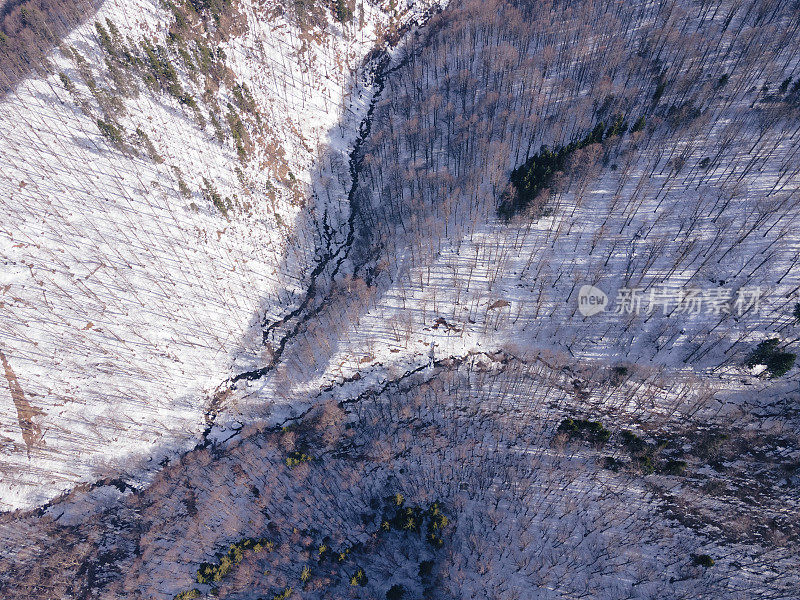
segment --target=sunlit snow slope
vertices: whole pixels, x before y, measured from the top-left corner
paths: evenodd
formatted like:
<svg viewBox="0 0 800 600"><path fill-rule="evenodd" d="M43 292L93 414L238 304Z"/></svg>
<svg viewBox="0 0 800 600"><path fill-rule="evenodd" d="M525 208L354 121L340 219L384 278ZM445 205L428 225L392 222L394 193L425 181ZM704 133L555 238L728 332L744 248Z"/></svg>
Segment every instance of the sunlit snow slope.
<svg viewBox="0 0 800 600"><path fill-rule="evenodd" d="M316 240L307 215L311 181L326 168L344 164L354 133L339 125L364 109L364 102L351 93L353 73L390 20L385 11L365 3L358 18L342 26L328 12L297 16L279 4L245 1L232 4L220 21L183 9L183 29L177 15L155 0L108 0L94 18L63 41L52 57L52 75L25 81L0 102L0 204L0 346L5 377L0 386L0 510L29 505L128 460L190 443L203 428L210 392L229 375L237 356L261 337L252 327L266 314L281 315L309 268ZM343 185L347 172L341 169L331 188Z"/></svg>

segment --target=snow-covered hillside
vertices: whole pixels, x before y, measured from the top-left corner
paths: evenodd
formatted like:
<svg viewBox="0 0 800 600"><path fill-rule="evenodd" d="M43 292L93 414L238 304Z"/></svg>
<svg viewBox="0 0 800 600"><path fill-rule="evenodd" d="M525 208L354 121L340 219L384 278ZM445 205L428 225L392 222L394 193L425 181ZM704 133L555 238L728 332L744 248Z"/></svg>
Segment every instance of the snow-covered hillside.
<svg viewBox="0 0 800 600"><path fill-rule="evenodd" d="M104 5L97 22L76 32L56 52L52 77L26 82L0 106L1 119L16 126L5 142L8 226L4 223L0 355L8 391L1 494L8 507L36 504L78 481L89 481L34 509L0 513L0 594L6 597L275 600L317 599L760 598L792 600L800 596L800 401L797 358L800 340L800 53L800 12L793 3L758 0L467 0L444 7L381 5L300 2L270 7L210 0L198 14L180 4Z"/></svg>
<svg viewBox="0 0 800 600"><path fill-rule="evenodd" d="M314 214L347 208L339 201L349 176L345 162L367 100L353 81L362 62L392 18L378 6L360 3L360 17L342 25L327 10L304 24L280 4L233 3L220 24L186 9L190 24L178 29L176 15L157 1L107 1L92 20L65 39L52 57L53 74L24 81L0 103L3 219L0 234L0 344L6 372L20 389L13 400L5 381L0 392L0 508L8 509L40 502L78 481L89 481L112 468L192 443L202 431L215 388L231 374L242 349L260 349L259 323L266 316L281 315L301 290L319 240ZM311 198L311 181L323 179L328 197Z"/></svg>

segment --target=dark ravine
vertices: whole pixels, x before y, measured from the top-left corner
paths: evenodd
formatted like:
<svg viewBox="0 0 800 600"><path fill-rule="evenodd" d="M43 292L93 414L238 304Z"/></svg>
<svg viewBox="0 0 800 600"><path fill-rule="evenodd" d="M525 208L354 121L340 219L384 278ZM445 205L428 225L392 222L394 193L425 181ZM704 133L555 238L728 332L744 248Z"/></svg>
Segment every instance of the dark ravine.
<svg viewBox="0 0 800 600"><path fill-rule="evenodd" d="M263 367L240 373L231 378L230 383L234 390L238 381L253 381L266 375L277 365L288 343L297 336L302 327L321 311L324 306L324 294L319 296L319 279L330 266L330 273L327 277L330 281L334 280L351 251L355 237L355 221L358 209L355 199L358 188L358 177L362 160L361 149L371 131L374 108L382 93L387 75L386 66L390 61L388 50L382 50L366 58L367 71L370 75L374 88L367 113L359 125L359 134L349 155L349 168L351 182L347 197L350 209L347 223L348 231L346 238L335 250L330 248L335 234L326 225L323 229L323 239L326 249L309 276L309 285L300 305L282 318L271 323L265 323L262 334L264 343L281 328L296 320L286 333L280 339L269 363ZM316 304L312 309L308 310L312 303Z"/></svg>
<svg viewBox="0 0 800 600"><path fill-rule="evenodd" d="M391 69L387 68L391 61L388 50L375 50L366 60L374 89L367 112L359 126L359 134L349 155L349 169L351 183L347 196L350 209L347 224L347 234L345 240L335 250L330 247L335 234L327 226L322 230L326 250L311 273L309 280L309 286L300 305L281 319L265 325L263 331L264 343L281 328L296 319L295 323L280 339L269 364L259 368L237 374L229 382L234 385L241 380L251 381L261 378L273 370L278 363L288 343L297 336L303 326L325 308L325 294L319 294L319 278L330 268L326 279L332 282L339 273L344 262L351 254L355 239L355 224L359 211L357 197L360 171L363 159L362 152L363 145L371 133L374 109L383 92L386 79L393 71L403 65L405 61Z"/></svg>
<svg viewBox="0 0 800 600"><path fill-rule="evenodd" d="M330 273L325 279L332 282L351 251L355 236L355 222L357 211L355 199L358 188L358 174L361 162L361 149L371 130L374 108L383 90L387 66L390 61L389 51L385 50L375 50L365 60L365 72L372 80L373 91L367 113L359 125L359 134L349 155L349 169L351 180L348 196L350 211L348 218L348 232L344 242L333 250L332 246L335 233L326 225L321 230L324 251L309 276L309 283L300 305L275 322L262 322L262 339L265 346L271 336L277 336L281 328L286 331L280 337L268 363L262 367L238 373L221 384L215 392L205 416L206 426L197 447L207 447L212 443L209 438L225 398L236 389L239 382L255 381L264 377L276 368L288 345L300 332L303 327L325 307L325 293L320 293L320 279L329 268Z"/></svg>
<svg viewBox="0 0 800 600"><path fill-rule="evenodd" d="M309 277L309 284L299 305L280 319L272 322L262 321L262 339L265 346L271 338L279 338L268 364L258 368L238 373L221 384L214 393L210 407L205 413L206 425L199 446L206 446L225 396L236 388L240 381L253 381L263 378L277 367L287 347L301 332L304 327L326 307L329 290L321 278L330 283L334 281L346 260L350 257L356 240L356 223L359 213L357 197L360 172L363 160L362 149L372 130L375 108L382 95L387 78L394 72L406 65L412 56L406 56L392 67L391 52L410 33L422 25L431 17L441 11L441 7L435 5L419 19L411 20L398 30L395 36L387 41L385 47L373 49L364 60L361 71L372 87L372 93L366 114L359 124L358 135L349 154L349 172L351 180L347 195L349 210L347 225L347 235L342 243L333 248L335 234L325 222L320 230L324 249Z"/></svg>
<svg viewBox="0 0 800 600"><path fill-rule="evenodd" d="M224 442L212 439L211 434L227 397L236 389L239 382L257 380L267 375L277 367L286 348L308 322L326 308L328 295L327 287L321 277L327 282L333 282L352 252L356 237L356 222L358 215L357 195L360 171L363 159L362 149L371 132L375 108L382 95L387 77L407 63L412 57L408 55L391 67L391 52L408 34L424 24L429 18L442 9L435 5L419 19L408 22L386 43L386 47L373 49L364 60L361 72L373 90L366 114L359 124L358 135L349 154L349 170L351 181L347 196L350 209L347 222L347 235L342 243L332 248L335 233L326 224L322 231L323 251L309 277L309 284L299 306L280 319L263 326L263 340L284 329L270 362L262 367L234 375L218 386L204 415L206 425L194 448L171 455L176 458L198 449L220 446L226 441L238 436L241 428L232 428L232 433ZM121 492L139 493L140 489L127 481L125 474L114 474L93 482L80 484L35 508L5 514L18 516L31 515L42 516L46 511L66 501L75 494L110 486ZM303 419L314 405L301 413L269 428L279 430L287 424ZM388 380L382 383L389 387L397 380L401 381L425 368L421 367L411 370L395 380ZM172 461L166 457L159 464L162 468ZM343 404L350 404L355 400L348 400Z"/></svg>

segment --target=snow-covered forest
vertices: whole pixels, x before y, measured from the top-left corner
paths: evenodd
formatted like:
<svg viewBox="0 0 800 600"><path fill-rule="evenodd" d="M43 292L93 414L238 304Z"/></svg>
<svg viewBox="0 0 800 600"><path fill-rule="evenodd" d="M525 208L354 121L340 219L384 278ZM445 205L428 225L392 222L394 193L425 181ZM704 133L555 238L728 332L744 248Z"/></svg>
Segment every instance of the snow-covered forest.
<svg viewBox="0 0 800 600"><path fill-rule="evenodd" d="M0 6L4 96L0 100L2 219L0 231L0 526L0 596L11 598L269 599L320 598L800 598L800 386L795 358L800 340L800 6L781 0L464 0L459 3L285 0L151 0L54 3L26 0Z"/></svg>

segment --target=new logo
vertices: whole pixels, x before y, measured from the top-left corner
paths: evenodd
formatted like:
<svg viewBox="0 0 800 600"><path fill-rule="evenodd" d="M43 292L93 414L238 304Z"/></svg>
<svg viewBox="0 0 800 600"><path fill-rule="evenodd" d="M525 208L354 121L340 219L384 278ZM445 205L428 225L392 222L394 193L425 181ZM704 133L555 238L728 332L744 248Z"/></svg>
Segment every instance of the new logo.
<svg viewBox="0 0 800 600"><path fill-rule="evenodd" d="M604 311L608 304L608 296L602 290L590 285L583 285L578 292L578 309L581 314L586 317L594 315Z"/></svg>

